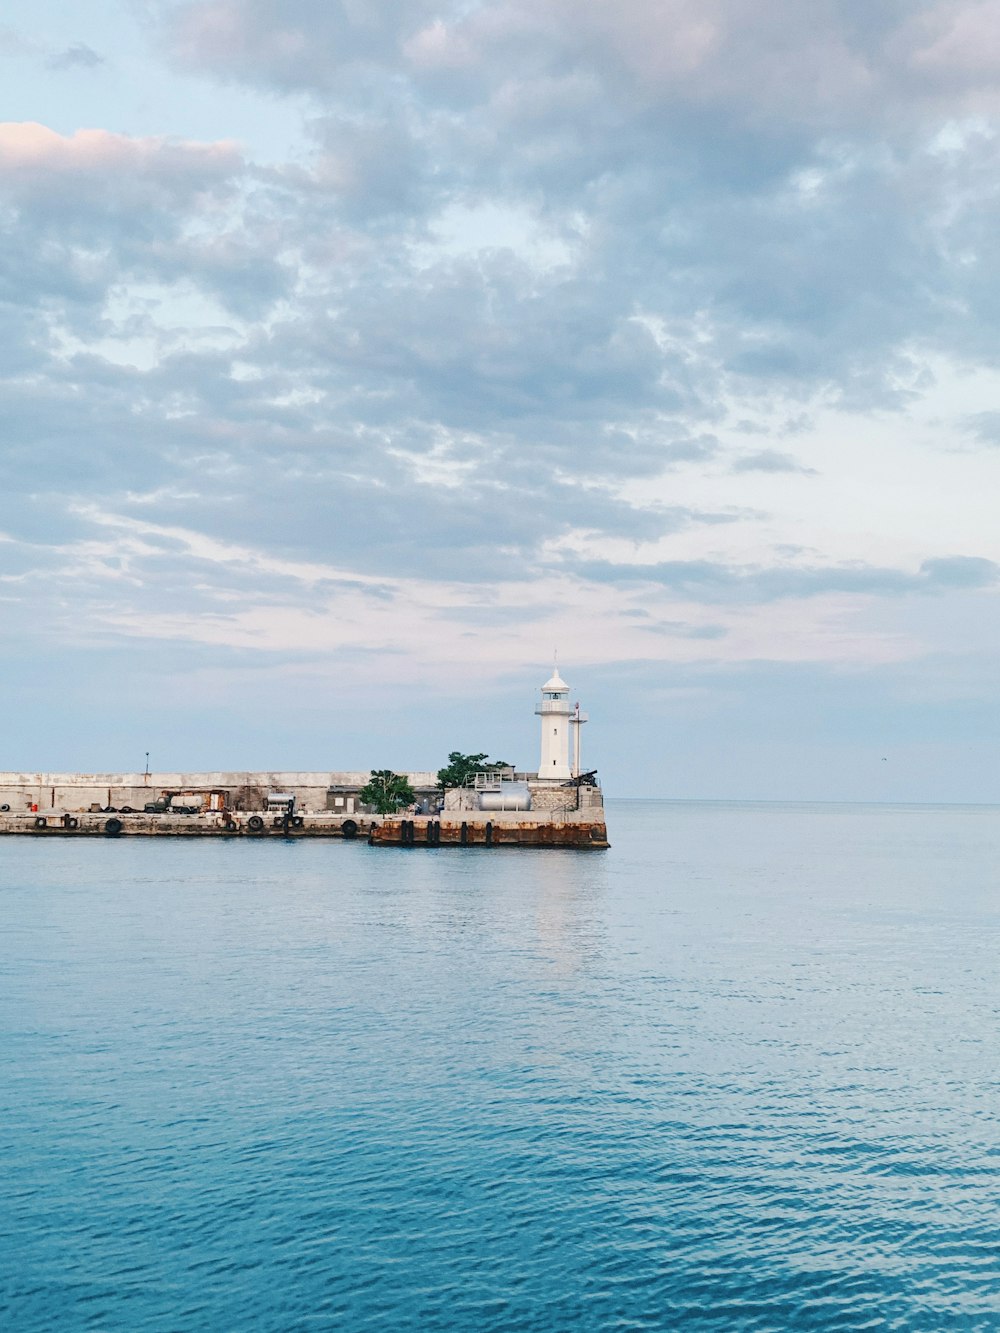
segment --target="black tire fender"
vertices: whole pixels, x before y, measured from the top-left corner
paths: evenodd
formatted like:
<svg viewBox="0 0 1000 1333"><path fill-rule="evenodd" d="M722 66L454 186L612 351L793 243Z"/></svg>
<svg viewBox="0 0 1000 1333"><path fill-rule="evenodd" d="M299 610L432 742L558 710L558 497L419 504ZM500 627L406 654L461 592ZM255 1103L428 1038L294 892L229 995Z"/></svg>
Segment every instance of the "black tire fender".
<svg viewBox="0 0 1000 1333"><path fill-rule="evenodd" d="M47 818L40 816L36 816L34 823L34 828L47 828Z"/></svg>
<svg viewBox="0 0 1000 1333"><path fill-rule="evenodd" d="M291 822L292 826L296 828L302 828L304 825L304 818L300 815L296 815L292 817Z"/></svg>
<svg viewBox="0 0 1000 1333"><path fill-rule="evenodd" d="M6 813L10 811L10 807L9 804L0 805L0 812Z"/></svg>
<svg viewBox="0 0 1000 1333"><path fill-rule="evenodd" d="M253 832L259 832L263 830L264 826L264 819L259 815L251 815L247 822L248 829Z"/></svg>
<svg viewBox="0 0 1000 1333"><path fill-rule="evenodd" d="M136 813L132 807L126 805L121 807L120 813L125 814L129 814Z"/></svg>
<svg viewBox="0 0 1000 1333"><path fill-rule="evenodd" d="M122 821L116 818L110 818L105 823L104 829L106 833L113 836L121 833L123 826Z"/></svg>
<svg viewBox="0 0 1000 1333"><path fill-rule="evenodd" d="M342 822L341 827L342 836L346 839L352 839L357 837L359 831L357 822L352 819L347 819Z"/></svg>

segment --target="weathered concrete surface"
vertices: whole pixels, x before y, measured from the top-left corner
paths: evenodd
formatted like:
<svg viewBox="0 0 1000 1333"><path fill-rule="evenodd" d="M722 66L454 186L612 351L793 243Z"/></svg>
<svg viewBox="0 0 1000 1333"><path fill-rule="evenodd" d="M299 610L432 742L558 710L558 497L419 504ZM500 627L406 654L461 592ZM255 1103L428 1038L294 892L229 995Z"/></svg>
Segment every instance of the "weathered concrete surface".
<svg viewBox="0 0 1000 1333"><path fill-rule="evenodd" d="M603 808L603 795L599 786L591 785L575 787L563 782L555 782L536 778L532 775L522 775L530 795L532 813L544 812L555 817L569 816L580 811L590 811L598 819ZM459 817L458 811L464 812L461 818L480 810L478 798L481 792L470 787L448 789L444 795L445 817Z"/></svg>
<svg viewBox="0 0 1000 1333"><path fill-rule="evenodd" d="M244 812L211 812L190 816L50 811L43 813L0 813L0 835L60 838L75 837L154 837L337 838L364 841L373 846L505 846L601 849L609 847L604 820L584 812L558 817L549 812L505 812L470 814L465 818L345 816L326 813L296 815L292 818Z"/></svg>
<svg viewBox="0 0 1000 1333"><path fill-rule="evenodd" d="M87 811L92 804L119 810L125 805L139 811L166 791L183 792L223 791L229 794L231 807L251 804L236 798L246 793L258 793L261 799L271 790L294 794L298 808L314 812L326 812L329 798L335 802L339 792L345 802L368 782L370 773L349 771L303 772L245 771L68 774L60 773L0 772L0 805L9 805L11 812L27 812L36 804L41 815L62 810ZM406 775L415 791L422 794L436 791L436 775L429 772L413 772Z"/></svg>
<svg viewBox="0 0 1000 1333"><path fill-rule="evenodd" d="M573 812L562 817L553 817L552 812L536 812L468 813L465 818L449 817L385 817L373 821L369 836L370 845L428 847L448 846L513 847L540 847L600 850L610 847L603 815Z"/></svg>
<svg viewBox="0 0 1000 1333"><path fill-rule="evenodd" d="M101 836L106 837L302 837L367 838L372 820L362 815L347 817L330 814L302 815L288 821L279 816L236 812L223 813L213 812L193 816L95 813L68 811L49 811L37 814L0 813L0 835L59 837Z"/></svg>

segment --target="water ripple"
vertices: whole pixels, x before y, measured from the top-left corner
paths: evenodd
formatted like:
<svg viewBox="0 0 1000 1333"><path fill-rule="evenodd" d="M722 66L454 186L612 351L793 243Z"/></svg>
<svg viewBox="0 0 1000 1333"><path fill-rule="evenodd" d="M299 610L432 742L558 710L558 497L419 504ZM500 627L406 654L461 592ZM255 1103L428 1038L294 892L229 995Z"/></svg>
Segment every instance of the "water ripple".
<svg viewBox="0 0 1000 1333"><path fill-rule="evenodd" d="M1000 1330L1000 1135L997 1128L1000 989L1000 828L992 811L649 805L614 810L614 851L606 856L432 856L354 846L8 845L0 918L0 1111L0 1317L16 1333L50 1330L565 1330Z"/></svg>

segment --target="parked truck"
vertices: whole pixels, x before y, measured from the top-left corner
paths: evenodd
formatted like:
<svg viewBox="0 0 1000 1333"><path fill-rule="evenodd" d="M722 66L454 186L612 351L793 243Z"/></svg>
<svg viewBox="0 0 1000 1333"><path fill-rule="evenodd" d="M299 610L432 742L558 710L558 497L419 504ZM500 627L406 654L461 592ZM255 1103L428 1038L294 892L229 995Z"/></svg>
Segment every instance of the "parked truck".
<svg viewBox="0 0 1000 1333"><path fill-rule="evenodd" d="M191 794L182 794L174 792L166 792L155 800L144 805L144 814L200 814L203 808L202 804L198 798Z"/></svg>

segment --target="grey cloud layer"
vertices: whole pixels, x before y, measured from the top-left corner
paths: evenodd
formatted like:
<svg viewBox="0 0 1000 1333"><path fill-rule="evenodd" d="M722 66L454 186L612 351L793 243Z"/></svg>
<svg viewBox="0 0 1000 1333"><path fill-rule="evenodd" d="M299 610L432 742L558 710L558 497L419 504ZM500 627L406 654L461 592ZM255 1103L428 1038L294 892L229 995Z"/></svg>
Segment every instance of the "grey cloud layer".
<svg viewBox="0 0 1000 1333"><path fill-rule="evenodd" d="M720 442L728 401L832 399L891 408L919 391L919 354L940 348L971 362L992 359L1000 294L1000 247L994 209L997 139L989 129L997 70L969 36L985 5L712 0L466 5L275 0L202 0L157 6L160 49L186 70L309 99L310 156L303 162L258 167L235 145L132 138L99 129L62 137L40 126L0 126L0 204L6 240L0 259L0 329L6 345L1 426L12 477L0 501L0 527L29 542L59 522L77 540L99 533L74 501L93 493L107 510L383 576L397 571L467 582L504 575L523 580L565 569L595 581L648 579L696 600L771 600L832 590L869 595L994 585L993 566L929 561L919 573L868 568L736 568L717 560L629 564L551 556L547 543L585 533L638 543L733 522L735 510L623 499L622 485L682 469L806 479L809 467L764 439L734 453ZM145 554L135 559L171 606L170 561ZM460 242L441 240L454 213Z"/></svg>
<svg viewBox="0 0 1000 1333"><path fill-rule="evenodd" d="M991 201L997 150L992 136L974 133L948 148L934 132L970 111L992 110L996 72L969 41L971 4L865 5L838 0L803 7L788 0L570 5L561 0L533 6L511 0L487 6L349 5L306 0L200 0L163 8L163 42L184 65L288 92L309 92L319 106L324 215L411 235L450 202L500 198L517 203L575 250L576 262L561 289L540 283L538 300L572 300L571 322L545 321L552 339L565 349L588 328L613 352L624 335L622 321L639 310L664 318L687 338L700 317L712 335L705 375L810 388L832 386L855 400L891 401L912 344L965 347L969 355L987 355L997 300L997 264ZM428 308L416 274L394 272L385 297L409 305L425 330L444 313L443 303ZM516 329L532 359L551 349L531 345L531 302L518 299L512 323L498 310L489 330ZM477 284L483 301L494 299L495 270ZM482 343L485 331L474 300L468 308ZM656 374L674 380L677 370L662 358ZM636 387L649 400L653 375Z"/></svg>
<svg viewBox="0 0 1000 1333"><path fill-rule="evenodd" d="M50 68L58 70L83 69L92 69L105 63L105 58L85 43L76 43L54 54L48 59L47 63Z"/></svg>
<svg viewBox="0 0 1000 1333"><path fill-rule="evenodd" d="M659 585L692 600L754 603L846 593L867 596L898 596L917 593L939 593L957 589L990 589L1000 584L1000 565L982 558L955 556L925 561L916 573L860 563L844 566L763 568L739 568L710 561L667 561L652 565L627 565L598 562L578 563L575 571L585 578L622 583Z"/></svg>
<svg viewBox="0 0 1000 1333"><path fill-rule="evenodd" d="M876 7L861 0L817 0L807 8L788 0L598 0L582 8L569 0L532 4L519 0L469 6L456 0L435 5L418 0L371 0L365 5L308 0L177 0L160 5L167 42L180 60L235 78L263 81L288 90L310 87L326 94L337 90L344 70L404 63L420 80L438 79L461 94L484 97L519 81L531 84L585 70L631 104L665 103L734 108L741 103L766 113L837 123L875 107L884 112L915 95L933 99L943 92L990 93L995 55L978 37L996 6L962 0L891 0Z"/></svg>

